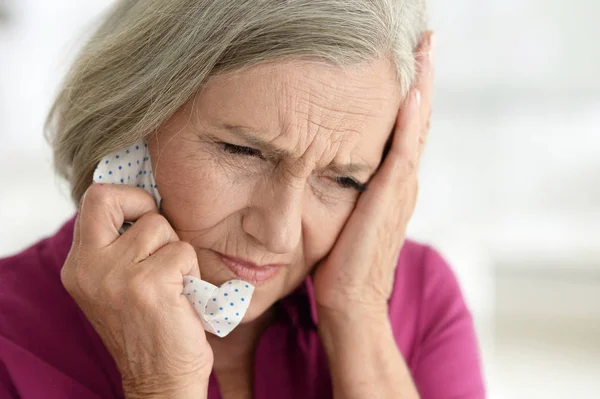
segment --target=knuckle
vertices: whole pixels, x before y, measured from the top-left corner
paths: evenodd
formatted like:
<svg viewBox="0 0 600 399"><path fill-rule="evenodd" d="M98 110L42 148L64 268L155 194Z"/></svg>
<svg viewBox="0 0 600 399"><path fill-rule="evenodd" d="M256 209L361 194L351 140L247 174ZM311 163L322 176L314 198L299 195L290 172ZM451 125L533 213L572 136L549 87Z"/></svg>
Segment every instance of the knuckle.
<svg viewBox="0 0 600 399"><path fill-rule="evenodd" d="M114 225L116 222L115 210L118 206L114 194L109 185L99 184L92 184L88 189L84 195L81 206L82 206L81 212L89 216L91 214L96 223L102 223L107 224L110 222L106 219L112 219L111 221Z"/></svg>
<svg viewBox="0 0 600 399"><path fill-rule="evenodd" d="M168 222L165 217L155 212L149 212L145 214L144 214L141 219L143 219L145 224L146 224L151 228L157 228L155 229L166 227L163 225L167 224L168 226Z"/></svg>
<svg viewBox="0 0 600 399"><path fill-rule="evenodd" d="M87 204L96 205L105 204L110 196L110 190L107 185L99 184L92 184L86 191L83 198L83 205Z"/></svg>
<svg viewBox="0 0 600 399"><path fill-rule="evenodd" d="M142 216L144 226L151 231L166 239L170 236L172 229L169 223L166 218L158 213L153 212L149 212Z"/></svg>
<svg viewBox="0 0 600 399"><path fill-rule="evenodd" d="M180 262L193 263L197 262L197 256L196 252L194 248L190 243L182 241L178 241L170 244L170 249L173 253L173 257L175 261Z"/></svg>

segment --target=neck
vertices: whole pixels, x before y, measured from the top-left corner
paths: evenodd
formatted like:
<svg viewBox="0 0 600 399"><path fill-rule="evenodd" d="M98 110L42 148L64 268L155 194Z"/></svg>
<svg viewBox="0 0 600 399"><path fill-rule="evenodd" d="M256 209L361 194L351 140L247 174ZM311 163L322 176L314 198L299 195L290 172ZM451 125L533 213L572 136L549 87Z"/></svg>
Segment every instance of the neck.
<svg viewBox="0 0 600 399"><path fill-rule="evenodd" d="M273 315L273 309L269 309L255 320L238 325L233 331L224 338L220 338L212 334L207 334L207 340L211 346L214 354L214 367L215 372L225 371L242 367L252 367L255 349L257 345L261 335L271 322Z"/></svg>

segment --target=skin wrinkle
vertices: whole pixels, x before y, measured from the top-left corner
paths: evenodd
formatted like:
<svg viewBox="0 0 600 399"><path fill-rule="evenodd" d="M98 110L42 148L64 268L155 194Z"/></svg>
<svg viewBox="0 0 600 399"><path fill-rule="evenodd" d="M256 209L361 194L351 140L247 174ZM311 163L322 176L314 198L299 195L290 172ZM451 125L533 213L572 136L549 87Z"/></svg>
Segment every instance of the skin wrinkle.
<svg viewBox="0 0 600 399"><path fill-rule="evenodd" d="M289 265L263 287L258 287L244 322L256 320L277 300L295 288L333 246L359 195L358 191L340 186L334 179L340 175L325 169L332 163L361 162L372 169L351 175L363 183L374 173L395 120L401 99L392 67L384 61L370 68L350 68L343 70L331 65L287 62L265 68L260 66L213 80L211 84L167 123L149 143L152 161L160 158L162 172L155 177L163 199L163 212L181 239L192 244L197 252L202 277L215 285L236 277L218 260L213 251L247 259L259 264L284 263ZM292 152L290 158L268 159L224 152L219 142L246 145L239 135L234 134L227 126L244 128L245 132L273 145ZM166 176L187 176L182 182Z"/></svg>
<svg viewBox="0 0 600 399"><path fill-rule="evenodd" d="M306 114L308 116L307 121L307 132L313 131L312 126L316 129L315 133L311 136L309 132L311 140L304 153L299 157L302 158L307 154L314 145L315 140L317 140L321 137L331 136L333 138L326 143L326 147L321 152L317 159L324 159L326 160L318 163L326 164L328 166L317 168L320 171L324 171L333 162L333 156L327 156L324 154L337 154L339 150L340 146L336 145L338 141L342 142L347 132L342 132L340 128L341 121L338 122L338 126L331 128L326 126L322 123L311 120L311 116L316 112L312 112L312 109L316 108L312 101L310 99L305 101L309 108ZM299 172L296 177L301 178L303 174ZM321 107L326 111L331 110L327 108ZM332 159L331 161L327 162L326 159ZM309 169L310 165L302 165L308 167ZM298 170L296 167L292 170ZM327 133L323 133L324 130Z"/></svg>
<svg viewBox="0 0 600 399"><path fill-rule="evenodd" d="M159 158L157 159L155 167L153 169L155 174L155 178L158 175L159 171L160 157L163 153L159 152ZM188 119L188 123L183 126L180 131L173 135L170 140L174 140L185 128L191 119L192 118L192 114L191 113ZM196 95L194 95L192 99L192 109L195 109L194 105L196 100ZM158 139L158 135L154 135L156 141L157 147L159 144ZM173 118L170 118L165 124L166 126L171 120L172 122ZM170 141L166 143L164 144L168 145Z"/></svg>
<svg viewBox="0 0 600 399"><path fill-rule="evenodd" d="M319 102L323 102L323 104L317 104L316 98L320 99L318 95L314 94L314 91L305 91L300 86L293 87L298 90L298 92L306 94L312 98L305 100L311 108L317 106L325 111L331 111L332 114L342 114L336 126L332 128L327 126L323 123L313 121L309 118L307 118L308 122L317 125L317 135L319 132L319 127L334 132L339 132L340 134L334 137L339 137L340 141L344 141L347 134L351 132L359 135L358 129L341 129L343 115L344 111L328 105L325 101L317 101ZM350 111L345 111L346 115L350 114L362 118L373 115L373 111L357 112L353 112L354 108ZM325 88L330 88L334 93L340 88L333 84L329 84L327 80L321 82ZM377 103L378 106L381 102L386 100L382 98L378 98L372 101ZM365 110L372 109L369 106L370 99L367 99ZM372 175L376 167L369 165L371 169L370 175ZM336 97L332 103L336 104L341 95ZM362 98L357 104L362 104L366 100ZM307 112L307 116L311 116L312 112ZM336 139L332 140L332 144L335 143ZM310 131L310 125L306 128ZM357 102L352 105L356 106Z"/></svg>
<svg viewBox="0 0 600 399"><path fill-rule="evenodd" d="M285 7L270 1L271 9L253 8L246 3L197 2L197 7L187 7L189 2L154 2L156 7L131 7L128 1L113 8L74 64L53 107L47 124L54 149L56 169L71 182L73 198L83 195L98 160L135 140L156 136L149 144L157 179L165 203L163 213L185 246L177 245L152 266L156 272L176 265L185 251L186 263L194 259L193 245L203 279L217 284L233 276L211 251L218 251L260 263L283 262L289 263L279 275L257 290L243 324L226 340L211 340L210 345L179 345L205 336L197 329L164 329L170 325L197 325L197 318L172 318L165 312L155 317L158 329L142 322L151 316L147 311L128 331L130 337L139 335L146 350L154 338L169 360L184 357L193 362L206 354L206 369L224 370L223 365L235 366L228 381L217 373L221 387L240 387L236 382L251 381L238 392L228 391L228 398L251 392L252 363L236 361L233 349L252 348L251 338L275 301L297 286L331 249L344 223L355 226L344 237L354 233L359 240L341 239L335 249L354 258L354 262L328 262L315 270L368 270L369 263L381 261L380 256L360 256L357 250L381 252L379 247L362 242L361 228L380 228L368 218L347 222L359 193L334 182L350 174L319 170L333 160L339 163L362 159L376 166L400 103L398 97L407 91L412 81L417 34L425 27L425 3L415 1L404 6L388 1L341 2L337 0L313 2L314 7L289 2ZM268 163L255 158L221 152L217 143L198 141L190 126L188 109L175 116L185 103L211 131L219 124L253 127L256 133L289 148L296 148L302 159L295 164L304 177L302 165L309 165L304 181L289 173L294 156ZM359 393L365 375L331 368L336 396L369 397ZM311 92L312 112L305 115L292 111L304 97L284 80L296 80L300 89ZM316 296L321 307L339 279L323 279ZM410 373L402 370L373 377L371 381L382 381L381 391L397 382L396 376ZM197 390L159 391L164 396L202 396L206 381ZM386 352L379 362L369 362L371 370L390 370ZM139 354L131 344L128 351L143 361L161 353ZM219 70L236 74L231 85L219 78ZM320 65L279 62L320 58ZM334 335L334 341L347 349L357 344ZM281 97L290 97L291 111L281 112ZM144 195L146 212L154 212L152 198ZM360 365L369 356L356 356L354 361L338 363ZM160 384L161 367L151 380L153 389ZM212 76L212 92L198 92ZM338 381L346 376L349 389L340 391ZM299 187L297 191L277 173L285 174ZM342 357L328 352L330 366ZM367 341L358 339L360 349L373 348ZM171 286L179 289L179 273L175 273ZM270 61L271 70L251 67ZM387 352L393 356L397 347L390 341ZM227 143L231 137L219 132L215 135ZM288 129L277 129L279 116ZM358 333L351 323L341 329ZM69 99L75 100L79 107L69 107ZM390 62L377 58L388 53ZM392 189L381 198L393 198ZM321 335L324 346L331 341ZM377 336L371 344L382 344ZM309 137L314 132L322 141ZM115 270L114 262L104 262ZM142 22L142 29L131 29Z"/></svg>
<svg viewBox="0 0 600 399"><path fill-rule="evenodd" d="M375 104L371 104L371 102L379 104L380 101L385 101L385 99L378 98L372 99L362 97L358 101L353 103L353 107L348 110L339 109L334 106L338 101L344 99L342 94L336 96L331 102L326 99L322 99L317 95L319 94L309 93L318 100L324 100L322 101L314 101L315 106L317 103L323 110L328 111L335 115L340 114L341 119L349 115L356 116L360 119L367 117L373 116L372 110ZM332 80L322 79L320 81L324 88L329 89L329 92L335 94L340 91L340 87L335 85ZM351 90L361 91L362 90L368 90L368 88L356 83L355 85L350 87ZM357 82L349 81L345 86L349 86ZM295 88L300 92L302 92L302 88L300 87ZM348 87L343 87L342 89L348 89ZM358 111L362 109L362 113Z"/></svg>

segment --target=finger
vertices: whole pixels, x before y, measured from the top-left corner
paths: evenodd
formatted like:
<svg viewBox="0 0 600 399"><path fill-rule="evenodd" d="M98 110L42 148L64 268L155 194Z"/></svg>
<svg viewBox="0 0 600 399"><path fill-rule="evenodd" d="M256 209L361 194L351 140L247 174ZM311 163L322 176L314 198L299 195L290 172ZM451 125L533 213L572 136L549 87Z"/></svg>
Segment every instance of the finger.
<svg viewBox="0 0 600 399"><path fill-rule="evenodd" d="M165 245L172 242L179 241L179 238L174 230L166 218L158 213L152 212L148 212L140 217L132 226L127 229L118 242L122 252L126 253L134 263L138 263L146 259Z"/></svg>
<svg viewBox="0 0 600 399"><path fill-rule="evenodd" d="M196 251L192 245L183 241L176 241L163 246L154 254L143 263L152 263L152 267L156 268L157 278L157 283L162 284L168 283L170 284L183 285L183 277L188 275L199 278L201 277L199 267Z"/></svg>
<svg viewBox="0 0 600 399"><path fill-rule="evenodd" d="M415 174L416 165L418 156L418 145L420 126L418 100L419 95L417 90L411 89L399 111L392 138L392 143L388 153L380 168L369 183L368 190L360 196L356 210L370 218L385 217L389 204L396 203L403 190L407 188L407 184L411 184L410 180ZM381 205L376 207L370 204L372 201Z"/></svg>
<svg viewBox="0 0 600 399"><path fill-rule="evenodd" d="M433 63L433 45L434 35L432 31L428 31L424 36L417 52L418 72L416 83L414 87L420 91L421 95L420 117L422 129L421 144L425 142L429 127L431 115L433 95L434 66Z"/></svg>
<svg viewBox="0 0 600 399"><path fill-rule="evenodd" d="M400 111L399 111L390 151L389 162L388 168L392 174L392 179L396 181L404 181L412 174L417 164L419 139L421 127L420 118L420 108L419 104L422 99L421 92L417 89L411 89Z"/></svg>
<svg viewBox="0 0 600 399"><path fill-rule="evenodd" d="M98 249L106 247L115 241L119 236L119 230L125 220L134 221L149 212L157 213L158 209L152 196L143 189L122 185L92 184L85 193L80 208L79 228L81 245L91 249Z"/></svg>
<svg viewBox="0 0 600 399"><path fill-rule="evenodd" d="M85 197L87 192L86 190L79 200L79 204L78 204L76 217L74 225L73 236L73 242L72 247L79 246L80 242L80 227L81 211L84 200L85 202Z"/></svg>

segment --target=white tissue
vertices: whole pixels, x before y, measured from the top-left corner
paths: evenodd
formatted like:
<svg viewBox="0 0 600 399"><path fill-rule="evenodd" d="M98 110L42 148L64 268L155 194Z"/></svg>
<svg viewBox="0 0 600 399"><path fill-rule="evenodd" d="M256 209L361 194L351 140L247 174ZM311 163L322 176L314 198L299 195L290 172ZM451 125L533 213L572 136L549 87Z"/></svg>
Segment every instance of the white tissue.
<svg viewBox="0 0 600 399"><path fill-rule="evenodd" d="M199 315L205 330L220 337L228 335L241 321L249 306L255 286L242 280L234 280L228 281L218 287L210 283L191 276L185 276L183 283L183 292ZM106 156L99 162L94 172L93 183L120 184L143 188L151 194L160 208L161 198L154 177L147 143L139 142L131 146Z"/></svg>

